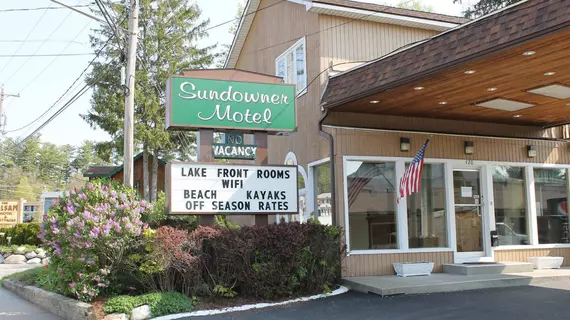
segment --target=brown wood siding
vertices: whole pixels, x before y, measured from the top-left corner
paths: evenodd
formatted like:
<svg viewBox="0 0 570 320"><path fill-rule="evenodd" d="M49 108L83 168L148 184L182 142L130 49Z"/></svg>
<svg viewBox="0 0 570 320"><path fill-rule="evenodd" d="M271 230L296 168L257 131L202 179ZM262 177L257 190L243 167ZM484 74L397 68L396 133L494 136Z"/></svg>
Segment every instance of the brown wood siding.
<svg viewBox="0 0 570 320"><path fill-rule="evenodd" d="M405 253L383 254L373 254L349 255L343 259L342 277L361 276L368 276L391 275L395 274L392 265L395 262L408 262L427 261L434 262L434 268L433 272L443 272L443 264L453 263L453 252L424 252L420 253Z"/></svg>
<svg viewBox="0 0 570 320"><path fill-rule="evenodd" d="M325 15L319 15L320 30L325 30L320 33L321 43L321 69L324 70L329 67L329 62L335 64L354 61L365 61L372 60L391 52L403 46L419 40L425 39L437 33L436 31L413 28L401 26L378 23L369 21L364 21L341 17ZM334 67L335 70L346 70L356 65L351 64L345 64Z"/></svg>
<svg viewBox="0 0 570 320"><path fill-rule="evenodd" d="M257 12L235 68L272 75L276 75L275 64L275 59L302 37L306 35L307 73L307 84L319 74L320 40L318 29L318 14L307 12L305 6L285 1L267 9ZM297 114L297 131L290 136L270 136L269 141L269 164L282 164L288 151L295 151L300 164L305 164L318 158L318 145L320 140L317 125L320 114L320 99L321 87L318 81L310 85L307 92L296 100ZM262 0L259 8L266 7L281 1L277 0Z"/></svg>
<svg viewBox="0 0 570 320"><path fill-rule="evenodd" d="M538 163L565 164L570 164L570 151L568 142L560 141L554 141L476 137L470 137L447 135L433 135L425 154L425 158L454 159L463 159L468 160ZM337 158L339 162L339 169L342 170L342 156L378 156L401 157L413 157L430 134L350 129L334 128L334 133ZM400 152L400 137L410 137L410 152ZM465 140L474 141L474 155L464 155L464 144ZM537 149L537 155L534 159L527 156L527 145L535 145ZM337 188L342 188L340 179Z"/></svg>
<svg viewBox="0 0 570 320"><path fill-rule="evenodd" d="M138 195L142 197L144 196L143 183L143 157L141 157L134 162L133 182L136 187ZM158 170L158 181L157 186L158 192L165 191L165 165L159 163ZM149 186L152 186L152 165L154 157L149 155L148 167L149 173ZM123 175L125 171L121 170L111 177L111 179L121 182L123 182Z"/></svg>
<svg viewBox="0 0 570 320"><path fill-rule="evenodd" d="M570 266L570 248L554 248L544 249L533 249L511 250L505 250L495 251L495 261L502 261L506 262L513 261L527 262L527 257L544 256L549 256L564 257L563 266Z"/></svg>

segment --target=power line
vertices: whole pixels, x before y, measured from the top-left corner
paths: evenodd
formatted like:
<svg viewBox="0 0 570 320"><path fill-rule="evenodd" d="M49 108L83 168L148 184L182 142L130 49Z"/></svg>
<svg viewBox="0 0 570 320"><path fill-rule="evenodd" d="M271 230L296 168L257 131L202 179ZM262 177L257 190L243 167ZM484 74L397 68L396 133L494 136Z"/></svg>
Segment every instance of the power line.
<svg viewBox="0 0 570 320"><path fill-rule="evenodd" d="M66 95L77 83L83 76L88 70L107 46L111 40L110 38L101 48L97 53L95 53L96 56L91 60L87 66L74 81L62 95L57 99L55 103L50 106L47 110L38 117L26 125L16 129L8 131L6 132L9 133L19 131L24 129L30 126L36 122L40 119L58 104Z"/></svg>
<svg viewBox="0 0 570 320"><path fill-rule="evenodd" d="M45 7L27 8L20 8L6 9L2 9L1 8L0 13L5 12L21 12L30 11L49 10L55 10L64 9L64 7L53 7L50 5L49 7ZM93 4L87 4L83 5L79 5L71 6L69 7L78 8L82 8L91 6Z"/></svg>
<svg viewBox="0 0 570 320"><path fill-rule="evenodd" d="M29 39L29 38L32 33L36 28L42 20L48 11L48 8L51 8L51 3L50 5L47 9L46 7L45 10L39 19L27 35L24 41L24 42L20 43L20 44L14 53L14 55L10 56L10 60L4 65L0 71L0 75L10 63L14 57L19 51L25 41Z"/></svg>
<svg viewBox="0 0 570 320"><path fill-rule="evenodd" d="M18 94L19 94L24 91L38 79L60 56L55 56L51 61L51 62L46 65L33 79L21 88L18 92ZM88 22L75 37L74 40L79 37L91 22L92 21L88 21ZM61 52L61 54L71 45L71 41Z"/></svg>
<svg viewBox="0 0 570 320"><path fill-rule="evenodd" d="M29 62L33 55L37 54L46 43L46 41L43 41L40 46L36 48L36 49L33 53L24 63L20 65L20 67L11 74L4 82L7 83L11 80L14 75L16 74ZM50 39L65 22L69 17L72 13L70 11L68 14L50 34L46 39Z"/></svg>
<svg viewBox="0 0 570 320"><path fill-rule="evenodd" d="M64 43L70 43L83 45L87 45L87 43L78 41L59 39L37 39L31 40L11 39L8 39L4 40L0 40L0 43L21 43L26 42L30 43L39 42L45 42Z"/></svg>
<svg viewBox="0 0 570 320"><path fill-rule="evenodd" d="M65 56L86 56L95 54L93 53L76 53L62 54L50 53L48 54L37 54L33 55L33 54L12 55L0 55L0 58L9 58L7 57L13 58L17 58L38 57L44 57Z"/></svg>

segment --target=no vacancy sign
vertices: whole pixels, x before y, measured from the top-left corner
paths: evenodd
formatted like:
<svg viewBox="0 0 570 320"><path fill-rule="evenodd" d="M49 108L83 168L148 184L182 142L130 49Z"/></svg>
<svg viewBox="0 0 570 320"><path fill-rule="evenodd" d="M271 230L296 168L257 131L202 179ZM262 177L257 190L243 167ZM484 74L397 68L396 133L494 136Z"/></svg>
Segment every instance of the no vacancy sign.
<svg viewBox="0 0 570 320"><path fill-rule="evenodd" d="M187 163L179 162L174 162L169 164L167 168L168 184L168 210L170 214L287 214L296 214L298 210L297 166L273 166Z"/></svg>

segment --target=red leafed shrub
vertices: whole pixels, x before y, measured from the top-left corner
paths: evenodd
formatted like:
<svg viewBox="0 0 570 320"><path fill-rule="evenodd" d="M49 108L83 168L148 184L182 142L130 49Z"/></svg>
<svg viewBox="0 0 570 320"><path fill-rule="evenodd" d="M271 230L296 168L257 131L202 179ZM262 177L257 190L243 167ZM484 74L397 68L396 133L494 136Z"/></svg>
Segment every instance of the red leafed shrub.
<svg viewBox="0 0 570 320"><path fill-rule="evenodd" d="M237 296L267 299L273 299L325 292L331 290L340 276L341 260L344 250L341 241L341 228L314 224L289 223L285 224L262 226L253 226L238 228L212 227L199 227L190 233L165 226L157 229L149 244L149 253L139 269L145 274L151 290L166 291L176 291L189 295L211 295L229 298Z"/></svg>
<svg viewBox="0 0 570 320"><path fill-rule="evenodd" d="M230 290L241 296L245 296L271 299L317 293L330 290L340 277L341 260L343 249L341 242L341 230L335 227L313 224L288 223L276 225L243 227L239 229L220 229L220 235L204 242L204 260L207 276L202 278L215 293L221 289Z"/></svg>

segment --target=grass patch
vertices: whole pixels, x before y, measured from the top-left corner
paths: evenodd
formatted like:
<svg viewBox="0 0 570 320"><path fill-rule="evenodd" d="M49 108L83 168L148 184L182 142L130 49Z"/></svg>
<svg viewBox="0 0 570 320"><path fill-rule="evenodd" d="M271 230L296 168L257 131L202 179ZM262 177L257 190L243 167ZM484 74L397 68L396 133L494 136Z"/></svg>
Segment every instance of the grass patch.
<svg viewBox="0 0 570 320"><path fill-rule="evenodd" d="M36 285L36 280L47 272L47 269L41 267L37 267L20 272L16 273L3 277L0 281L0 285L3 285L4 280L8 279L15 280L19 281L27 285Z"/></svg>
<svg viewBox="0 0 570 320"><path fill-rule="evenodd" d="M187 312L191 311L195 302L179 292L157 292L138 296L116 296L108 299L104 306L104 312L108 314L115 313L123 313L130 314L131 310L142 305L148 305L150 306L153 317L177 313Z"/></svg>
<svg viewBox="0 0 570 320"><path fill-rule="evenodd" d="M13 254L16 250L16 249L20 247L24 247L26 252L34 251L34 250L38 248L37 246L29 245L14 245L8 246L4 245L0 245L0 254Z"/></svg>

